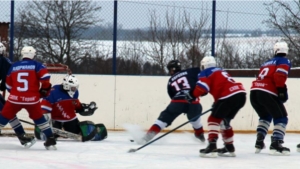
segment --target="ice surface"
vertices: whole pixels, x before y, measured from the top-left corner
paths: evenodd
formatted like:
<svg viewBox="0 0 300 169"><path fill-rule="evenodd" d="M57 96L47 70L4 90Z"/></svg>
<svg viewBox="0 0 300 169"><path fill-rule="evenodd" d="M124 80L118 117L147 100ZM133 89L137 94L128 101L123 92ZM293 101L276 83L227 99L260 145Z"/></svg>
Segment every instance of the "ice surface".
<svg viewBox="0 0 300 169"><path fill-rule="evenodd" d="M17 138L13 137L0 137L0 168L17 169L31 169L35 168L42 169L83 169L87 168L104 169L117 168L140 169L196 169L253 169L296 169L300 168L300 154L296 150L296 146L300 141L300 134L287 134L284 145L291 149L291 156L272 156L268 155L268 148L270 141L270 136L267 137L265 142L267 146L260 154L255 154L254 151L255 134L235 134L236 157L199 158L199 149L207 147L206 145L195 140L192 133L172 133L162 138L158 141L145 147L134 153L128 153L128 150L132 148L136 149L141 146L129 141L132 138L125 132L108 132L108 138L100 142L87 142L83 143L70 140L59 140L57 146L58 150L46 150L43 145L43 141L38 141L32 148L26 149L21 146ZM222 147L222 142L219 138L218 147Z"/></svg>

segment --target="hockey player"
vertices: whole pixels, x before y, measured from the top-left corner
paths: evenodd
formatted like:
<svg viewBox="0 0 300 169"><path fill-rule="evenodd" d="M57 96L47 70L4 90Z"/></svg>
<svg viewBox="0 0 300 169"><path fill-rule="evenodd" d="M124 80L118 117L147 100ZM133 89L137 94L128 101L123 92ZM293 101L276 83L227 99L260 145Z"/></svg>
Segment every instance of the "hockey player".
<svg viewBox="0 0 300 169"><path fill-rule="evenodd" d="M272 136L271 137L270 154L275 155L290 155L290 149L282 146L284 138L287 122L288 124L287 112L283 103L285 103L288 99L287 89L286 82L291 66L290 61L286 57L288 53L288 46L286 42L277 42L274 46L274 57L262 64L257 79L253 81L250 94L250 99L252 107L254 108L259 117L259 123L257 127L257 139L255 144L256 152L257 154L265 147L264 140L269 128L271 121L273 120L274 127Z"/></svg>
<svg viewBox="0 0 300 169"><path fill-rule="evenodd" d="M181 70L181 63L177 60L172 60L167 64L167 68L171 76L168 82L167 88L169 97L171 98L171 102L164 111L161 112L158 118L150 128L145 136L140 140L136 140L138 144L144 144L148 142L157 134L162 130L167 127L182 113L186 113L188 120L194 120L190 122L193 127L194 131L194 136L202 142L206 142L205 141L203 126L202 127L200 115L202 111L202 107L200 103L199 104L199 99L195 99L190 105L185 99L184 90L188 91L194 89L197 80L197 76L200 72L200 68L192 68L184 70ZM197 118L195 117L200 116Z"/></svg>
<svg viewBox="0 0 300 169"><path fill-rule="evenodd" d="M14 117L9 123L14 130L22 145L23 145L26 147L31 147L35 142L34 137L28 136L26 134L18 118L16 117ZM4 53L6 49L4 45L1 42L0 44L0 78L1 82L0 89L3 93L4 92L6 91L6 84L5 86L6 80L6 76L9 70L12 63L11 63L9 59L4 56ZM1 112L5 103L5 100L1 94L0 95L0 112Z"/></svg>
<svg viewBox="0 0 300 169"><path fill-rule="evenodd" d="M222 156L226 156L235 157L235 148L233 144L234 139L233 138L234 133L232 128L230 124L231 121L242 107L243 107L246 101L246 92L242 84L234 81L234 80L227 72L216 66L216 62L214 56L207 56L202 59L201 64L201 72L198 77L199 79L195 88L192 92L186 94L186 99L191 101L200 96L205 96L208 92L213 96L214 102L211 115L208 118L208 145L206 149L200 149L200 157L216 157L217 155ZM222 137L224 142L224 148L217 149L217 143L219 130L221 130Z"/></svg>
<svg viewBox="0 0 300 169"><path fill-rule="evenodd" d="M98 124L94 125L94 123L90 121L85 121L79 122L76 113L78 113L83 116L91 116L97 108L95 102L91 102L90 104L85 104L80 102L78 98L79 94L78 87L79 89L79 82L77 78L73 75L67 75L63 80L62 84L56 85L53 86L50 93L47 97L43 99L41 103L44 113L50 113L53 121L53 128L63 129L66 131L76 134L82 134L82 141L90 141L88 140L97 141L104 140L107 136L107 132L105 126L102 124ZM35 130L35 136L40 140L40 131L37 127Z"/></svg>
<svg viewBox="0 0 300 169"><path fill-rule="evenodd" d="M17 124L21 125L17 118L16 119L16 114L23 108L27 110L30 118L34 121L36 125L40 127L47 138L44 145L47 149L56 149L56 142L53 136L52 131L47 121L43 116L39 101L40 97L46 96L51 87L50 76L46 68L42 64L38 62L33 60L35 55L36 51L33 47L29 46L24 46L21 51L22 56L22 60L14 63L10 68L7 74L6 81L6 87L10 94L7 101L4 106L1 114L0 115L0 130L10 121ZM31 141L31 143L29 146L33 145L34 139L32 140L23 139L24 130L20 130L19 129L20 133L16 132L22 144ZM20 126L15 126L15 131Z"/></svg>

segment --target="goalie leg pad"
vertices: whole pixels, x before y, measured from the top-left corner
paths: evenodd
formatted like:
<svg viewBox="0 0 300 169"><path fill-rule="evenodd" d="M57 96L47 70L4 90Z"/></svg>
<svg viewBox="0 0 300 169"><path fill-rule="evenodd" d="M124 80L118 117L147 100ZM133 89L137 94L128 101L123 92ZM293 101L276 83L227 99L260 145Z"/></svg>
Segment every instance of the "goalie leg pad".
<svg viewBox="0 0 300 169"><path fill-rule="evenodd" d="M35 137L39 140L41 140L41 131L36 125L34 128L34 133Z"/></svg>
<svg viewBox="0 0 300 169"><path fill-rule="evenodd" d="M82 138L82 142L88 141L93 139L97 133L97 129L93 122L89 121L83 121L78 123L81 131Z"/></svg>
<svg viewBox="0 0 300 169"><path fill-rule="evenodd" d="M101 123L99 124L94 125L96 126L96 128L97 132L95 136L91 141L99 141L103 140L107 138L107 131L105 126L103 126L105 125Z"/></svg>

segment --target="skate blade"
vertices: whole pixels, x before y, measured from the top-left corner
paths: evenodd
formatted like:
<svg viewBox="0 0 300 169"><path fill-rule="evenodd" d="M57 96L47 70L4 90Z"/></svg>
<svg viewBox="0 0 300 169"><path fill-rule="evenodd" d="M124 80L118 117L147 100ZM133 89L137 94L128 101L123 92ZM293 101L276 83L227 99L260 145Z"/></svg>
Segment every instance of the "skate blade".
<svg viewBox="0 0 300 169"><path fill-rule="evenodd" d="M266 149L265 148L265 146L262 148L259 146L255 146L256 150L255 149L255 154L256 154L260 153L262 149Z"/></svg>
<svg viewBox="0 0 300 169"><path fill-rule="evenodd" d="M255 153L256 154L260 153L262 149L258 148L256 148Z"/></svg>
<svg viewBox="0 0 300 169"><path fill-rule="evenodd" d="M137 139L133 141L135 142L139 145L143 145L147 143L147 141L143 139Z"/></svg>
<svg viewBox="0 0 300 169"><path fill-rule="evenodd" d="M34 139L30 142L26 143L23 145L25 148L29 148L33 146L36 142L36 140Z"/></svg>
<svg viewBox="0 0 300 169"><path fill-rule="evenodd" d="M236 154L233 152L228 152L226 153L218 153L218 156L225 157L236 157Z"/></svg>
<svg viewBox="0 0 300 169"><path fill-rule="evenodd" d="M217 156L217 152L213 152L209 153L205 154L207 153L200 153L200 155L198 156L205 158L216 158Z"/></svg>
<svg viewBox="0 0 300 169"><path fill-rule="evenodd" d="M290 155L290 151L284 151L280 152L275 150L270 150L269 155L278 156L289 156Z"/></svg>
<svg viewBox="0 0 300 169"><path fill-rule="evenodd" d="M300 152L300 148L297 148L297 152Z"/></svg>
<svg viewBox="0 0 300 169"><path fill-rule="evenodd" d="M54 145L50 146L46 146L44 147L48 150L57 150L56 146Z"/></svg>

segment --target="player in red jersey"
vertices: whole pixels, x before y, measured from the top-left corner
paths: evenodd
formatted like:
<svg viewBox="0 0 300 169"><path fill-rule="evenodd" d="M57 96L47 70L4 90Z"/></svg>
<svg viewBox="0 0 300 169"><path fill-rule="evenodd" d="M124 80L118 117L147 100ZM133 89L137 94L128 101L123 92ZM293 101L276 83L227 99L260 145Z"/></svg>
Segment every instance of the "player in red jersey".
<svg viewBox="0 0 300 169"><path fill-rule="evenodd" d="M6 81L6 88L10 93L7 101L4 106L1 114L0 115L0 130L11 120L15 118L17 113L23 108L27 110L29 114L29 116L39 128L41 128L45 135L46 135L47 139L44 145L47 149L55 148L56 142L49 124L43 115L39 100L41 97L45 97L51 88L50 77L47 70L44 65L38 62L33 60L36 51L32 46L27 46L22 48L21 52L22 56L22 60L14 63L10 68L7 74Z"/></svg>
<svg viewBox="0 0 300 169"><path fill-rule="evenodd" d="M22 125L17 117L14 117L13 119L9 121L9 122L11 126L14 130L22 145L26 146L24 147L29 147L33 145L35 142L34 137L29 136L26 134ZM4 92L6 89L6 76L12 64L10 60L4 56L4 53L6 49L5 47L1 42L0 44L0 79L1 81L0 90ZM6 101L5 100L1 94L0 95L0 112L1 112Z"/></svg>
<svg viewBox="0 0 300 169"><path fill-rule="evenodd" d="M287 112L283 103L285 103L288 99L287 89L286 82L291 66L290 61L286 57L288 53L288 46L286 42L277 42L274 46L274 57L261 65L257 79L252 82L250 97L251 105L255 110L259 117L259 123L257 127L257 139L255 145L256 149L256 153L258 153L265 147L264 140L269 128L271 122L273 119L274 126L273 133L271 137L270 154L273 155L290 155L290 149L282 146L285 133L287 122L288 124Z"/></svg>
<svg viewBox="0 0 300 169"><path fill-rule="evenodd" d="M63 80L63 84L55 85L53 86L49 95L43 99L41 103L44 113L49 113L53 122L53 128L63 129L66 131L76 134L82 134L82 141L90 141L88 140L97 141L104 140L107 136L107 132L105 126L102 124L95 124L90 121L84 121L80 122L77 117L76 112L83 116L90 116L94 114L94 112L97 108L95 102L91 102L90 104L85 104L80 102L78 98L79 94L78 87L79 89L79 82L77 78L73 75L67 75ZM40 133L38 128L35 128L35 136L40 140Z"/></svg>
<svg viewBox="0 0 300 169"><path fill-rule="evenodd" d="M217 153L220 156L235 156L235 149L233 143L233 137L234 133L232 128L230 122L235 116L239 110L243 107L246 101L246 92L242 84L234 81L234 79L225 71L220 68L216 67L216 62L214 57L210 56L207 56L202 59L201 64L201 68L202 70L198 77L199 79L196 86L194 90L186 95L186 100L192 100L200 96L205 96L208 92L213 96L214 102L212 112L208 119L208 140L209 144L207 148L200 150L200 156L205 157L216 157ZM220 129L222 136L225 146L225 147L217 150L217 142L219 131Z"/></svg>

